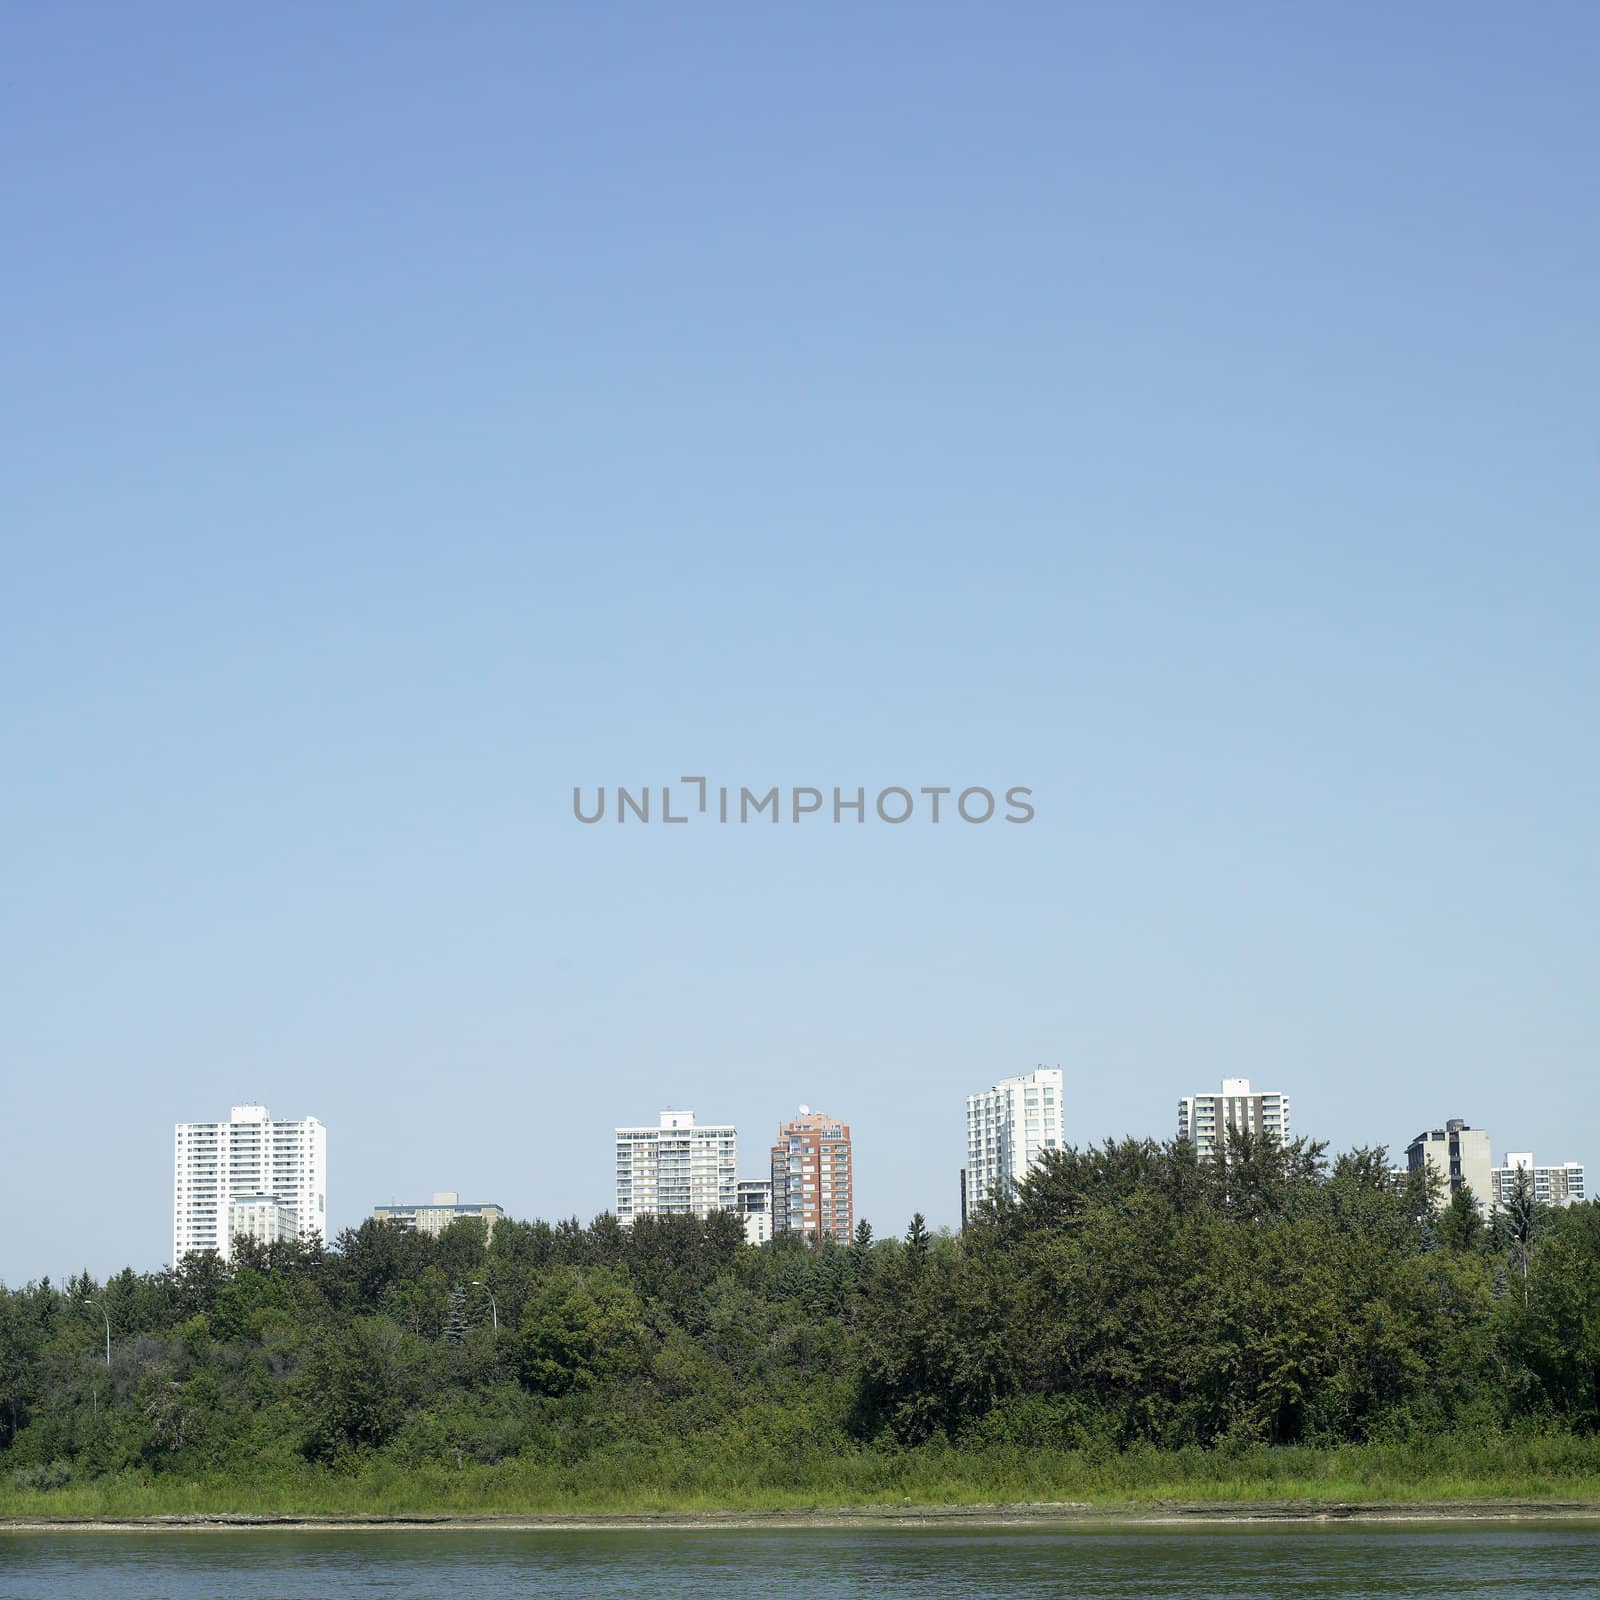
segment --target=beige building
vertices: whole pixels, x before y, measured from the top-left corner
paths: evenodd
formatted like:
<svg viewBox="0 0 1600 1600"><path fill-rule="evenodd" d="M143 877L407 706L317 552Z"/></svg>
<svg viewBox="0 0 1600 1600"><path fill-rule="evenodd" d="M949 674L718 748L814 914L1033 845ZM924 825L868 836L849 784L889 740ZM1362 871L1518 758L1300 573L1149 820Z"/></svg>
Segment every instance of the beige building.
<svg viewBox="0 0 1600 1600"><path fill-rule="evenodd" d="M231 1253L232 1242L242 1237L269 1245L293 1239L295 1235L294 1219L289 1209L274 1195L260 1193L230 1197L228 1212L228 1239Z"/></svg>
<svg viewBox="0 0 1600 1600"><path fill-rule="evenodd" d="M1442 1180L1446 1200L1464 1186L1470 1188L1480 1210L1486 1213L1494 1197L1489 1134L1485 1130L1472 1128L1462 1119L1452 1118L1443 1127L1420 1133L1407 1146L1407 1171L1415 1171L1427 1164Z"/></svg>
<svg viewBox="0 0 1600 1600"><path fill-rule="evenodd" d="M495 1223L503 1218L505 1212L496 1204L461 1203L457 1192L435 1192L428 1204L379 1206L374 1208L373 1216L407 1232L414 1231L436 1237L455 1221L468 1217L480 1217L485 1221L487 1235L492 1235Z"/></svg>

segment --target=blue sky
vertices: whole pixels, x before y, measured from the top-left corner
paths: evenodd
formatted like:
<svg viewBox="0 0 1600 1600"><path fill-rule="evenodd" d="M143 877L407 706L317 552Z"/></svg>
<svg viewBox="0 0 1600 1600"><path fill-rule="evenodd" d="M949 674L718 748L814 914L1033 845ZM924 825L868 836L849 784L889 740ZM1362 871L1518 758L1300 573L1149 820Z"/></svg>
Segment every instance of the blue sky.
<svg viewBox="0 0 1600 1600"><path fill-rule="evenodd" d="M1065 1068L1069 1135L1171 1134L1177 1097L1241 1074L1293 1095L1296 1129L1334 1144L1389 1143L1461 1114L1506 1148L1596 1163L1598 686L1596 13L1585 5L680 6L348 5L325 12L82 5L12 9L1 22L5 329L0 535L0 1279L161 1264L169 1253L171 1125L253 1099L328 1123L332 1223L446 1187L525 1215L592 1215L611 1203L609 1130L675 1104L739 1124L746 1173L800 1101L853 1123L860 1209L882 1231L955 1220L965 1094L1042 1061ZM747 785L1027 784L1038 809L1030 826L579 827L572 785L664 783L686 772Z"/></svg>

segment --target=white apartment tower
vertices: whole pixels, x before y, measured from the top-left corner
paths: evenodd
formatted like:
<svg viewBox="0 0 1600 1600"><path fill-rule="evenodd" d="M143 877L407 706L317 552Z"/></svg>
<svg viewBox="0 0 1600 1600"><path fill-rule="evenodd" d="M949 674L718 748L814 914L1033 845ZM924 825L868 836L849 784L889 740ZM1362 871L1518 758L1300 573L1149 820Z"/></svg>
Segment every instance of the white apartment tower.
<svg viewBox="0 0 1600 1600"><path fill-rule="evenodd" d="M1046 1151L1063 1148L1063 1071L1058 1068L1039 1068L1029 1075L1004 1078L989 1091L967 1097L967 1158L962 1187L962 1225L986 1199L1010 1194Z"/></svg>
<svg viewBox="0 0 1600 1600"><path fill-rule="evenodd" d="M737 1211L738 1204L736 1130L732 1125L696 1125L692 1110L663 1110L657 1127L616 1128L616 1213L624 1227L640 1215L691 1215L702 1218L717 1210Z"/></svg>
<svg viewBox="0 0 1600 1600"><path fill-rule="evenodd" d="M1586 1197L1585 1169L1583 1164L1569 1161L1558 1165L1536 1165L1531 1152L1507 1153L1504 1165L1491 1171L1492 1199L1496 1205L1505 1205L1514 1194L1517 1171L1526 1170L1531 1178L1533 1197L1540 1204L1562 1206L1583 1203Z"/></svg>
<svg viewBox="0 0 1600 1600"><path fill-rule="evenodd" d="M1220 1092L1186 1097L1179 1100L1178 1137L1190 1141L1201 1159L1213 1159L1224 1153L1227 1130L1259 1136L1271 1134L1282 1144L1291 1141L1289 1096L1272 1092L1252 1092L1249 1078L1223 1079Z"/></svg>
<svg viewBox="0 0 1600 1600"><path fill-rule="evenodd" d="M233 1106L228 1122L194 1122L176 1124L172 1264L177 1265L187 1253L211 1251L228 1261L236 1232L271 1243L279 1239L309 1241L326 1236L326 1129L314 1116L294 1121L274 1121L264 1105Z"/></svg>

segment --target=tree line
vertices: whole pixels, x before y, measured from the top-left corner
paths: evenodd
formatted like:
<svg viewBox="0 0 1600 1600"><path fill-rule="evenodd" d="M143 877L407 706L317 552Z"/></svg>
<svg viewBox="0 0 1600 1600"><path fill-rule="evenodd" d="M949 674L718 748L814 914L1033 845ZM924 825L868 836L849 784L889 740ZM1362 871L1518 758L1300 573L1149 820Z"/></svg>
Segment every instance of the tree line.
<svg viewBox="0 0 1600 1600"><path fill-rule="evenodd" d="M987 1205L961 1235L931 1234L918 1215L901 1236L878 1239L864 1222L850 1243L785 1238L751 1248L735 1216L547 1222L460 1220L435 1238L369 1220L323 1247L238 1241L231 1262L196 1254L167 1270L0 1290L0 1467L21 1487L128 1474L215 1477L350 1470L379 1459L402 1467L532 1460L567 1466L601 1454L691 1446L728 1462L943 1443L971 1451L1351 1443L1518 1429L1600 1432L1600 1202L1550 1211L1523 1184L1485 1221L1468 1191L1447 1198L1426 1170L1395 1184L1381 1148L1328 1157L1322 1145L1238 1136L1223 1163L1200 1161L1189 1144L1128 1140L1049 1154L1014 1194Z"/></svg>

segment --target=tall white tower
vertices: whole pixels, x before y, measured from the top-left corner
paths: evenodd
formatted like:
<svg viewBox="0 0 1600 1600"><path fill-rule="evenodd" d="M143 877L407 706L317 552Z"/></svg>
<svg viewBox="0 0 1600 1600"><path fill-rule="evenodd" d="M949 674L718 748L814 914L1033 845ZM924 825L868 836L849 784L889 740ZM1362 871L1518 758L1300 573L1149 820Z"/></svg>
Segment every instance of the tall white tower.
<svg viewBox="0 0 1600 1600"><path fill-rule="evenodd" d="M175 1169L172 1265L191 1252L214 1251L225 1261L231 1258L232 1239L238 1232L270 1242L279 1238L308 1241L326 1236L326 1129L314 1116L294 1121L273 1121L264 1105L233 1106L229 1122L185 1122L175 1126Z"/></svg>
<svg viewBox="0 0 1600 1600"><path fill-rule="evenodd" d="M731 1125L696 1125L692 1110L664 1110L656 1127L628 1127L615 1129L617 1218L626 1227L638 1215L691 1215L702 1218L717 1210L737 1211L738 1204L736 1129Z"/></svg>
<svg viewBox="0 0 1600 1600"><path fill-rule="evenodd" d="M1048 1150L1062 1149L1064 1081L1062 1069L1041 1067L1028 1075L1005 1078L988 1091L967 1097L967 1158L963 1188L963 1223L989 1197L1008 1194Z"/></svg>

